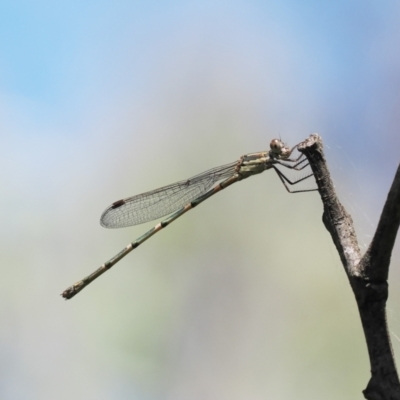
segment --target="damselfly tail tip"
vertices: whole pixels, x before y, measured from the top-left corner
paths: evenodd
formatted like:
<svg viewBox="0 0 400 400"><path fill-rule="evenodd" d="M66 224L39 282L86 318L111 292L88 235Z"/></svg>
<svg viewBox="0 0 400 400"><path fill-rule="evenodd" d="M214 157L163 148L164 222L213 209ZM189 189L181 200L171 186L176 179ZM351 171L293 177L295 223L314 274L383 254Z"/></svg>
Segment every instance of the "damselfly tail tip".
<svg viewBox="0 0 400 400"><path fill-rule="evenodd" d="M73 297L74 293L73 292L73 287L69 287L69 288L63 291L60 295L66 300L67 300Z"/></svg>
<svg viewBox="0 0 400 400"><path fill-rule="evenodd" d="M80 290L81 289L78 284L75 284L69 287L61 293L61 296L65 299L67 300L70 299L76 295Z"/></svg>

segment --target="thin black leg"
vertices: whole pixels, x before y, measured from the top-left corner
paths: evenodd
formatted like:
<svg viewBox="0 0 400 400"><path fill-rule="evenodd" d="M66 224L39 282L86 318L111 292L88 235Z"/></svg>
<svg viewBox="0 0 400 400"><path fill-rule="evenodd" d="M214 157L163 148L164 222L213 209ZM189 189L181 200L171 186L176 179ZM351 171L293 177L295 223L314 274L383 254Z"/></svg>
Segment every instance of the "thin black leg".
<svg viewBox="0 0 400 400"><path fill-rule="evenodd" d="M290 190L289 186L286 184L294 185L311 177L313 174L308 175L297 180L292 182L276 167L272 165L272 167L275 171L288 192L291 193L297 193L315 191L319 189L315 189L295 190Z"/></svg>

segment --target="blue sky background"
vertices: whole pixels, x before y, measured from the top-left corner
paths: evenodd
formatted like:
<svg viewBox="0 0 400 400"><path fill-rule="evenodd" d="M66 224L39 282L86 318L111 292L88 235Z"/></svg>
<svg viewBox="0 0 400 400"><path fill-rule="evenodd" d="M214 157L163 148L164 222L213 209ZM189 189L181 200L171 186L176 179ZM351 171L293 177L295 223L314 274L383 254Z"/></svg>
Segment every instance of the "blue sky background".
<svg viewBox="0 0 400 400"><path fill-rule="evenodd" d="M400 48L400 4L396 1L185 1L99 1L95 2L3 1L0 5L0 149L1 218L0 349L0 398L5 399L218 399L359 399L369 377L368 357L354 301L334 247L321 222L322 206L316 193L289 196L273 173L266 173L235 185L176 222L128 257L73 300L65 303L57 294L93 270L153 225L117 230L101 229L98 219L106 206L115 200L159 187L236 159L244 153L267 150L271 139L280 137L292 146L316 131L323 137L327 157L340 198L353 216L362 249L370 242L399 160ZM398 243L393 254L390 276L389 320L397 359L400 352L400 275L400 252Z"/></svg>

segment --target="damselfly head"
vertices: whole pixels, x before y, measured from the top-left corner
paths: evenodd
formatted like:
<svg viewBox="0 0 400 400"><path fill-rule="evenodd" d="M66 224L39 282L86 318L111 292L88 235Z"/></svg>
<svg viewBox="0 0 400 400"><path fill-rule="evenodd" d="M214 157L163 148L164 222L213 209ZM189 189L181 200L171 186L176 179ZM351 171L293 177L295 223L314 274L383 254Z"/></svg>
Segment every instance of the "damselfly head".
<svg viewBox="0 0 400 400"><path fill-rule="evenodd" d="M282 156L288 154L286 153L290 153L290 149L286 147L284 143L280 140L278 139L274 139L270 142L270 146L272 155L277 156Z"/></svg>

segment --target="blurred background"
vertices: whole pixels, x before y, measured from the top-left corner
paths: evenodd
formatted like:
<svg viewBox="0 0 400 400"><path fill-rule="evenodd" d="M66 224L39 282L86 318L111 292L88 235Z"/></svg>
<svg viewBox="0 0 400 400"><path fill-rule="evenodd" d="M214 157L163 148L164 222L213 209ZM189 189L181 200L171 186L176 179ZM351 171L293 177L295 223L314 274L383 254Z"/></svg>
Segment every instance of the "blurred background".
<svg viewBox="0 0 400 400"><path fill-rule="evenodd" d="M266 399L360 399L370 377L368 357L356 305L334 245L321 221L322 207L318 192L289 195L272 171L234 185L193 210L139 248L73 299L66 302L58 295L152 227L154 223L118 230L103 229L98 222L102 211L113 201L185 179L208 169L235 160L244 153L268 150L271 139L280 137L291 147L316 131L323 137L327 158L340 198L353 217L363 253L372 238L399 160L400 52L400 5L398 1L127 1L67 2L6 0L0 3L0 157L1 209L0 352L1 366L0 393L1 399L137 399L141 400ZM398 242L393 254L390 275L389 323L397 360L400 355L400 253Z"/></svg>

